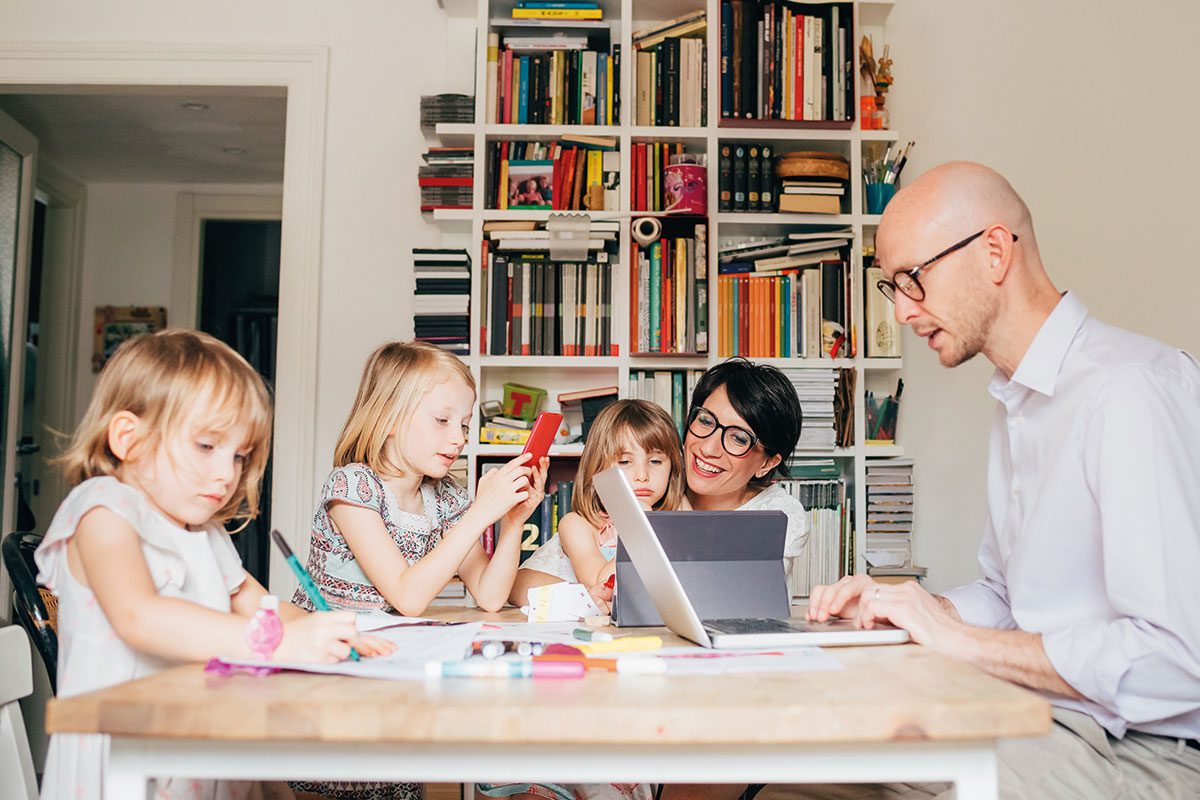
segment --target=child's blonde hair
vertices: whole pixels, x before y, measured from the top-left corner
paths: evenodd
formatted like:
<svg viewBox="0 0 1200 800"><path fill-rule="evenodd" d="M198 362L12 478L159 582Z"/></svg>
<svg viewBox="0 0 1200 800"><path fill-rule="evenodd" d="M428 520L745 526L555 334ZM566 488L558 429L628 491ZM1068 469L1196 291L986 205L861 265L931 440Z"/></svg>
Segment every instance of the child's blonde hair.
<svg viewBox="0 0 1200 800"><path fill-rule="evenodd" d="M643 400L626 399L611 403L598 414L588 431L588 440L577 471L571 509L594 527L601 528L607 523L603 506L591 481L596 473L615 464L622 451L626 434L647 452L660 452L665 454L670 464L670 477L666 492L654 506L653 510L674 510L681 505L684 492L684 482L681 444L674 421L659 405Z"/></svg>
<svg viewBox="0 0 1200 800"><path fill-rule="evenodd" d="M172 329L133 338L121 345L103 368L86 412L68 448L58 460L72 485L97 476L114 475L123 462L109 448L108 429L112 417L123 410L137 416L146 427L125 456L127 463L156 450L180 425L191 424L193 431L225 431L242 424L249 426L245 447L248 452L238 484L229 501L214 514L214 520L250 519L257 515L261 483L270 452L272 421L271 401L262 379L239 354L213 336L193 330Z"/></svg>
<svg viewBox="0 0 1200 800"><path fill-rule="evenodd" d="M389 342L375 349L365 366L356 397L335 449L334 466L341 467L353 463L363 463L381 475L415 474L417 470L407 463L397 447L401 464L392 464L386 453L387 438L411 421L417 405L428 391L451 376L457 376L475 393L476 387L474 379L466 365L454 355L426 342Z"/></svg>

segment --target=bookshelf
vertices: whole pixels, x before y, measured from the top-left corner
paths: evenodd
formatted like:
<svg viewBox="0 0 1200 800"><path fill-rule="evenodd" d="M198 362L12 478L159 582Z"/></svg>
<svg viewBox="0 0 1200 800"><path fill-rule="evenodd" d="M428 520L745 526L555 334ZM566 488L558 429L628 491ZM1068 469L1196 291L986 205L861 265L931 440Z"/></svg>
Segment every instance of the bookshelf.
<svg viewBox="0 0 1200 800"><path fill-rule="evenodd" d="M849 227L853 235L849 263L850 308L857 337L857 354L851 358L754 358L785 368L841 368L855 371L853 447L798 452L797 457L837 459L855 510L855 572L864 572L865 474L869 459L903 456L904 419L901 413L898 443L891 445L865 445L865 392L891 393L903 369L903 358L867 358L863 329L863 244L872 244L880 216L867 214L861 179L865 147L875 142L894 143L901 139L895 130L861 130L857 121L840 129L787 121L763 120L751 128L720 118L720 0L599 0L604 21L585 25L560 21L554 26L520 26L509 18L515 0L442 0L447 13L461 20L459 40L449 43L463 59L474 60L475 124L439 124L434 132L443 145L474 145L475 172L473 209L434 211L431 219L441 228L444 246L465 247L472 255L472 353L464 358L478 382L481 399L499 399L504 381L542 386L549 394L544 408L556 409L559 392L616 385L622 397L628 394L631 371L704 369L718 362L717 244L735 238L755 238L832 226ZM479 332L483 319L479 262L484 222L506 220L547 220L550 211L489 209L485 196L488 144L506 140L549 141L568 133L615 137L620 155L620 208L590 213L593 220L620 220L613 274L612 331L619 354L595 357L486 355L480 352ZM630 320L630 219L655 214L632 211L633 145L650 142L682 143L686 150L707 155L708 295L710 344L707 354L633 354ZM620 114L609 126L486 123L488 33L512 34L519 28L522 33L559 30L571 36L585 29L606 31L610 43L621 47ZM841 154L849 163L850 179L840 215L719 212L717 168L721 143L767 142L777 151L823 150ZM707 94L703 126L685 128L636 124L634 31L699 10L706 10L708 25L705 37ZM884 31L894 0L855 0L846 4L853 8L854 98L860 96L857 43L865 33L873 37L877 54L885 42ZM465 454L469 479L473 485L481 464L518 453L519 446L478 444L479 417L475 417ZM555 446L550 453L564 458L559 474L580 454L581 445Z"/></svg>

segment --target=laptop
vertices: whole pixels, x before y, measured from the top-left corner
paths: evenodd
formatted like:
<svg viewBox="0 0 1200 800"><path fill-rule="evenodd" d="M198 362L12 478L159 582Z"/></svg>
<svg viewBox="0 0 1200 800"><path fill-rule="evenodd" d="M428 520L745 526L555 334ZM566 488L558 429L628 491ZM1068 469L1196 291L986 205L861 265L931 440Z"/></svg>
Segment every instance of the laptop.
<svg viewBox="0 0 1200 800"><path fill-rule="evenodd" d="M906 630L881 625L869 630L856 629L850 620L833 620L823 623L808 622L800 619L749 618L701 620L692 604L620 466L597 473L592 479L604 506L666 626L675 633L703 647L718 649L752 649L791 646L842 646L904 643L910 639Z"/></svg>
<svg viewBox="0 0 1200 800"><path fill-rule="evenodd" d="M788 590L783 555L787 530L787 516L779 510L748 511L649 511L645 516L698 616L702 619L756 618L788 618L790 610L790 594ZM622 540L618 539L615 564L616 588L612 604L612 617L615 626L663 626L664 622Z"/></svg>

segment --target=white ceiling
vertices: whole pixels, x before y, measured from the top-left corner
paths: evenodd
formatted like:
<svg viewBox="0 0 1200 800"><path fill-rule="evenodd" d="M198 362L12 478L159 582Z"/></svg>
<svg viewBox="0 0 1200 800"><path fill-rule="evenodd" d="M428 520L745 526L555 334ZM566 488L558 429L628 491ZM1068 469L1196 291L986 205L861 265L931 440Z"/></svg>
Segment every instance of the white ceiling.
<svg viewBox="0 0 1200 800"><path fill-rule="evenodd" d="M286 100L279 90L211 89L180 94L176 86L169 95L158 92L134 94L0 94L0 108L37 136L41 155L83 182L122 183L282 183ZM195 111L182 106L186 103L208 106Z"/></svg>

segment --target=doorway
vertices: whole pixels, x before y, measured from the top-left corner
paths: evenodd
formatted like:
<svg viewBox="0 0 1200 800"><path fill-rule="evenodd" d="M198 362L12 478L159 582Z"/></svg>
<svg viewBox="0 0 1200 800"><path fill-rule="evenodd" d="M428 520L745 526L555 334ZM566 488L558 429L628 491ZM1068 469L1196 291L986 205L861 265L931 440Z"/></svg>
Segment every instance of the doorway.
<svg viewBox="0 0 1200 800"><path fill-rule="evenodd" d="M262 377L274 395L277 345L281 220L206 219L201 222L199 329L223 341L243 356ZM268 460L260 502L260 514L232 538L247 571L265 586L269 584L269 575L272 461Z"/></svg>

